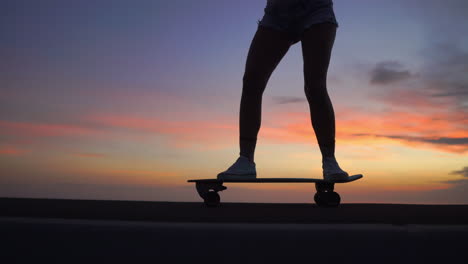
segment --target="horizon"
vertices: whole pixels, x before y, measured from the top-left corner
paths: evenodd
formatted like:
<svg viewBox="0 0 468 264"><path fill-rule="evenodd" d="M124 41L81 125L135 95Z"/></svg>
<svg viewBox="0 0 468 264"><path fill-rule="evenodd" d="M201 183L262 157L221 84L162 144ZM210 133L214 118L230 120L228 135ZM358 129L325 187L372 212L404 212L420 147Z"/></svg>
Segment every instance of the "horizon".
<svg viewBox="0 0 468 264"><path fill-rule="evenodd" d="M201 201L189 179L212 178L232 164L239 155L238 136L238 116L244 67L249 46L261 18L266 1L205 0L194 3L188 0L166 1L84 0L79 2L12 0L4 3L1 27L5 39L1 47L0 148L0 197L168 201ZM468 204L468 74L468 2L463 0L357 1L334 0L334 10L339 24L328 73L328 90L335 110L336 128L336 157L341 167L351 175L363 173L364 179L336 187L345 203L464 204ZM262 119L255 156L258 178L321 178L321 156L310 120L307 102L303 91L302 52L298 42L291 47L270 78L263 96ZM313 202L313 184L245 184L230 184L222 194L222 202Z"/></svg>

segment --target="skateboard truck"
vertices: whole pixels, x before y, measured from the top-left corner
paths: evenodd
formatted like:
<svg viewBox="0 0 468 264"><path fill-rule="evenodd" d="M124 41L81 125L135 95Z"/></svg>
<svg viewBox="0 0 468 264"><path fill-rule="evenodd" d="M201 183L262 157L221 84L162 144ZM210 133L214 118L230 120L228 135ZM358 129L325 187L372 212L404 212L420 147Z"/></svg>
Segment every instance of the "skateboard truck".
<svg viewBox="0 0 468 264"><path fill-rule="evenodd" d="M226 189L228 188L225 185L224 187L222 182L196 182L196 189L199 195L204 201L205 205L209 207L215 207L219 205L220 203L220 195L217 193Z"/></svg>

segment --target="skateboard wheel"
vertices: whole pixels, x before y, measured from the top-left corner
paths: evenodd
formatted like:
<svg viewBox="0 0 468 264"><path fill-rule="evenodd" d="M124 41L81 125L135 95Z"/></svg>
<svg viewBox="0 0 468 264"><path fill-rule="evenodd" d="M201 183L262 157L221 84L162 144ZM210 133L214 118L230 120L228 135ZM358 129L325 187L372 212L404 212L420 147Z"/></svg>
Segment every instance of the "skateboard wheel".
<svg viewBox="0 0 468 264"><path fill-rule="evenodd" d="M338 193L334 192L318 192L314 195L314 199L316 203L319 207L337 207L340 203L341 199Z"/></svg>
<svg viewBox="0 0 468 264"><path fill-rule="evenodd" d="M327 202L328 206L331 207L337 207L340 203L341 199L339 194L336 192L326 192L328 193Z"/></svg>
<svg viewBox="0 0 468 264"><path fill-rule="evenodd" d="M315 203L320 207L324 207L325 205L325 200L324 196L325 192L317 192L316 194L315 192L314 199Z"/></svg>
<svg viewBox="0 0 468 264"><path fill-rule="evenodd" d="M220 196L217 192L213 191L209 191L206 195L204 202L207 207L215 207L219 206L220 202Z"/></svg>

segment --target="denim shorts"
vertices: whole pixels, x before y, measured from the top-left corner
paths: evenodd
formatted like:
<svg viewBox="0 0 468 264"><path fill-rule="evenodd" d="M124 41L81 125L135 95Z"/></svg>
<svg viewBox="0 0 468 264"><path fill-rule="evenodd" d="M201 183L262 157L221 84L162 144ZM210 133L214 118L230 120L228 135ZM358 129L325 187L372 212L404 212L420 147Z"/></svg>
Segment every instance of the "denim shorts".
<svg viewBox="0 0 468 264"><path fill-rule="evenodd" d="M267 0L267 4L264 10L263 18L256 23L262 26L272 28L285 32L289 35L293 43L294 44L301 40L303 32L313 24L326 23L333 23L337 27L339 26L334 13L332 0Z"/></svg>

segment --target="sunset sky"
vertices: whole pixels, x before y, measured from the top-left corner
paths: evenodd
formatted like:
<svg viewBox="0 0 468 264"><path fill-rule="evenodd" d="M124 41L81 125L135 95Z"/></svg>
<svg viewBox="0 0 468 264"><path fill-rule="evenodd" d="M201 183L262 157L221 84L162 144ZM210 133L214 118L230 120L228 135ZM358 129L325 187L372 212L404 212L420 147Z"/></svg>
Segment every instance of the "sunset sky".
<svg viewBox="0 0 468 264"><path fill-rule="evenodd" d="M248 50L267 0L79 0L6 0L0 6L0 29L2 33L0 51L0 197L29 197L168 201L200 201L194 186L186 181L195 178L213 178L232 164L238 157L238 117L244 67ZM334 9L339 25L328 73L328 90L335 110L336 122L336 157L342 168L351 174L363 174L364 178L354 183L336 186L344 202L387 203L426 203L437 204L468 203L468 33L468 0L334 0ZM292 46L271 77L263 97L262 120L255 158L258 177L322 177L321 156L310 120L303 84L301 45ZM227 202L287 202L312 203L315 190L313 184L230 184L220 197Z"/></svg>

